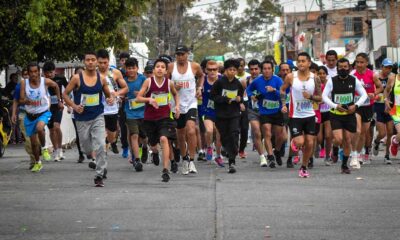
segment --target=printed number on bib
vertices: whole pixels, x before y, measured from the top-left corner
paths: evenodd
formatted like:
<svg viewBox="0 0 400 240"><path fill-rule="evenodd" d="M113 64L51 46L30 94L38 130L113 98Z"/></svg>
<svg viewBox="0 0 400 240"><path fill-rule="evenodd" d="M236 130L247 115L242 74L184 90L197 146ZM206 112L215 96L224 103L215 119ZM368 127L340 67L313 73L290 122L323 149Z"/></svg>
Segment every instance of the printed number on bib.
<svg viewBox="0 0 400 240"><path fill-rule="evenodd" d="M366 100L365 101L365 102L362 103L361 106L369 106L370 104L370 99L368 96ZM357 103L360 98L360 96L355 96L354 99L355 104L356 103L356 101Z"/></svg>
<svg viewBox="0 0 400 240"><path fill-rule="evenodd" d="M57 95L52 95L54 96L50 96L51 105L52 104L58 104L58 99Z"/></svg>
<svg viewBox="0 0 400 240"><path fill-rule="evenodd" d="M320 104L320 112L326 112L330 111L330 108L328 104L324 103Z"/></svg>
<svg viewBox="0 0 400 240"><path fill-rule="evenodd" d="M145 105L144 103L140 103L136 102L136 99L129 99L129 109L133 110L136 109L146 106Z"/></svg>
<svg viewBox="0 0 400 240"><path fill-rule="evenodd" d="M160 106L164 106L168 104L168 94L166 93L158 94L152 93L151 96L151 98L155 99L159 107Z"/></svg>
<svg viewBox="0 0 400 240"><path fill-rule="evenodd" d="M296 109L298 112L302 112L311 111L313 110L313 105L311 101L309 100L298 100L300 101L296 101Z"/></svg>
<svg viewBox="0 0 400 240"><path fill-rule="evenodd" d="M81 104L84 106L95 106L99 105L99 95L98 93L96 94L82 94L81 99Z"/></svg>
<svg viewBox="0 0 400 240"><path fill-rule="evenodd" d="M214 109L214 101L213 100L209 100L207 106L207 108L212 109Z"/></svg>
<svg viewBox="0 0 400 240"><path fill-rule="evenodd" d="M181 89L189 89L190 87L190 81L176 81L177 84L181 85Z"/></svg>
<svg viewBox="0 0 400 240"><path fill-rule="evenodd" d="M223 89L222 92L222 96L225 96L229 98L229 99L233 99L237 97L238 93L238 90L229 90Z"/></svg>
<svg viewBox="0 0 400 240"><path fill-rule="evenodd" d="M378 103L384 103L384 97L383 93L379 93L381 94L378 94L378 97L376 101Z"/></svg>
<svg viewBox="0 0 400 240"><path fill-rule="evenodd" d="M349 94L335 94L335 98L334 101L335 103L343 105L348 104L353 102L353 96L350 92Z"/></svg>
<svg viewBox="0 0 400 240"><path fill-rule="evenodd" d="M37 107L42 106L43 104L43 106L47 104L46 100L43 98L39 99L31 100L30 98L30 105Z"/></svg>
<svg viewBox="0 0 400 240"><path fill-rule="evenodd" d="M275 109L279 108L280 104L279 105L279 101L273 101L265 99L263 101L263 107L267 109Z"/></svg>

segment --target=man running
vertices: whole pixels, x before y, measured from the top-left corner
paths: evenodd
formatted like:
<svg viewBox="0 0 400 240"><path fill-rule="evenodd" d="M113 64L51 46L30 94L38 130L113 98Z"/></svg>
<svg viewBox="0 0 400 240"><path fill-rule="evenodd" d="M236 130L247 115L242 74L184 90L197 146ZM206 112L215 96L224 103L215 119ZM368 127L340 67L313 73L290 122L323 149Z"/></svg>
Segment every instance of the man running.
<svg viewBox="0 0 400 240"><path fill-rule="evenodd" d="M262 75L256 78L247 88L247 94L249 97L253 96L253 92L257 91L257 104L259 108L260 116L260 121L263 137L264 135L264 143L266 151L266 155L268 162L268 166L275 169L275 160L278 165L282 165L281 155L280 150L282 145L286 140L283 115L281 111L280 93L280 89L283 83L281 78L273 74L274 66L272 62L268 61L261 62L262 70ZM271 139L273 134L275 137L275 150L273 151ZM265 166L265 163L262 163L261 166Z"/></svg>
<svg viewBox="0 0 400 240"><path fill-rule="evenodd" d="M118 116L119 116L120 138L122 150L122 157L124 158L128 158L129 153L129 149L127 133L127 129L125 119L126 121L126 115L124 109L124 98L121 98L121 103L120 103ZM121 52L119 56L119 63L120 67L119 69L121 72L124 78L126 77L126 71L125 64L126 60L130 57L129 53L125 52ZM117 86L120 87L122 86Z"/></svg>
<svg viewBox="0 0 400 240"><path fill-rule="evenodd" d="M310 177L307 168L310 157L312 156L316 132L315 125L316 121L315 117L315 113L313 109L313 102L320 102L322 98L321 95L321 86L319 78L310 72L311 58L308 53L302 52L298 54L297 61L297 65L298 71L287 75L283 84L280 90L281 97L282 111L284 113L288 111L286 105L286 88L291 87L290 95L289 114L289 123L292 139L291 144L291 148L296 151L300 150L304 145L302 164L301 168L299 170L299 177L305 178Z"/></svg>
<svg viewBox="0 0 400 240"><path fill-rule="evenodd" d="M52 115L48 124L48 128L50 129L50 138L53 145L53 159L57 162L64 159L62 147L62 132L60 126L63 114L63 104L61 109L58 101L63 101L57 97L55 89L49 87L50 101L51 105L50 106L50 111ZM50 61L44 63L42 70L45 77L50 79L57 83L57 84L61 93L63 87L65 88L67 85L67 81L65 77L57 76L55 74L55 64ZM51 160L50 154L48 157L45 151L42 157L46 160Z"/></svg>
<svg viewBox="0 0 400 240"><path fill-rule="evenodd" d="M342 173L347 174L351 173L347 165L348 159L350 155L352 138L357 129L357 123L355 113L357 108L359 108L368 98L367 93L359 80L349 74L350 72L350 64L348 60L344 58L338 60L338 75L333 78L328 80L324 88L323 97L323 101L331 107L330 114L330 120L333 133L333 145L337 148L343 145L343 156L341 168ZM356 93L361 97L355 102L355 97ZM337 157L337 151L335 154Z"/></svg>
<svg viewBox="0 0 400 240"><path fill-rule="evenodd" d="M110 92L113 98L118 99L125 96L128 91L127 85L120 71L119 70L110 68L109 63L109 55L108 50L102 49L97 51L98 63L98 69L102 77L105 78ZM108 149L110 143L112 150L115 154L119 153L116 142L117 133L118 117L118 112L119 108L118 105L118 101L116 101L111 105L106 104L103 98L104 112L104 116L106 132L107 135L106 140L106 152Z"/></svg>
<svg viewBox="0 0 400 240"><path fill-rule="evenodd" d="M384 93L380 93L374 105L374 110L376 114L376 127L378 134L373 142L373 152L374 156L378 156L380 142L386 135L386 143L384 161L387 165L392 163L390 159L389 154L390 141L393 134L394 125L392 117L387 113L385 111L384 97ZM382 61L382 69L379 74L379 79L382 84L382 86L386 91L387 81L394 82L395 78L395 74L392 73L393 63L390 59L387 58Z"/></svg>
<svg viewBox="0 0 400 240"><path fill-rule="evenodd" d="M55 82L48 78L40 77L40 69L38 63L32 63L27 66L29 78L24 81L21 81L20 97L20 104L25 104L26 116L24 120L24 124L27 136L30 137L32 152L35 158L35 162L31 172L39 172L42 168L42 163L40 159L40 154L42 149L42 157L45 150L45 126L51 118L51 112L49 111L50 101L47 90L49 87L53 88L58 99L58 105L59 109L63 109L59 87Z"/></svg>
<svg viewBox="0 0 400 240"><path fill-rule="evenodd" d="M338 56L336 51L334 50L330 50L326 52L326 58L325 56L326 61L326 65L325 65L327 69L329 78L331 78L331 79L336 76L337 76L337 66Z"/></svg>
<svg viewBox="0 0 400 240"><path fill-rule="evenodd" d="M85 153L89 155L94 151L96 159L89 163L89 167L95 166L96 174L94 181L96 187L104 187L103 179L106 178L107 157L104 150L105 124L103 113L104 113L104 106L102 100L104 93L106 98L106 103L111 106L114 102L114 99L111 94L106 79L95 69L98 63L96 52L86 52L84 58L85 70L81 73L72 77L63 94L63 97L66 103L73 109L81 146ZM73 101L70 99L69 94L74 91Z"/></svg>
<svg viewBox="0 0 400 240"><path fill-rule="evenodd" d="M176 104L174 109L175 117L179 119L180 111L180 103L178 93L172 81L165 77L168 67L168 63L162 59L157 59L154 64L154 76L145 80L136 98L136 102L142 103L146 103L144 114L144 127L145 131L148 136L150 145L155 147L159 142L161 145L163 160L162 181L167 183L170 179L168 168L171 161L171 171L176 172L178 167L175 160L170 161L172 153L172 143L176 138L176 122L170 117L171 110L169 96L172 95Z"/></svg>
<svg viewBox="0 0 400 240"><path fill-rule="evenodd" d="M176 62L170 63L168 67L168 72L171 79L179 93L180 105L180 116L177 120L177 128L178 142L181 155L183 159L182 166L182 174L186 175L190 173L198 173L194 163L194 159L196 152L197 143L196 132L197 106L197 98L201 97L201 93L204 82L204 75L199 64L197 63L188 61L189 49L185 46L178 46L175 51L176 57Z"/></svg>

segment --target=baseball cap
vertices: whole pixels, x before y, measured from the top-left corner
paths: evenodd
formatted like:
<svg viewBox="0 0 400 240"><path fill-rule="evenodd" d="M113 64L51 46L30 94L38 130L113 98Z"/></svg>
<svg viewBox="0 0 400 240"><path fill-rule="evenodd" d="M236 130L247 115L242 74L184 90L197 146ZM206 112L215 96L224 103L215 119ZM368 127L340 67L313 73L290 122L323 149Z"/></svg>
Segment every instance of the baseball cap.
<svg viewBox="0 0 400 240"><path fill-rule="evenodd" d="M382 62L382 66L386 67L389 66L393 66L394 65L391 59L387 58L385 58Z"/></svg>
<svg viewBox="0 0 400 240"><path fill-rule="evenodd" d="M152 73L153 71L153 66L149 65L148 65L144 68L144 72L147 73Z"/></svg>
<svg viewBox="0 0 400 240"><path fill-rule="evenodd" d="M180 45L176 47L175 53L185 53L189 52L189 48L184 45Z"/></svg>

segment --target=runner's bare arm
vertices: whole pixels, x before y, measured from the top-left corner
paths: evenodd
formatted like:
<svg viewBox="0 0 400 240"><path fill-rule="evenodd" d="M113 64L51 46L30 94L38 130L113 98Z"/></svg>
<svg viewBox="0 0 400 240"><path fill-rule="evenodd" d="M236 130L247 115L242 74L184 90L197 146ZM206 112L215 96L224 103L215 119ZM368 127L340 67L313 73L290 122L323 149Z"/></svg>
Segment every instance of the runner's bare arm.
<svg viewBox="0 0 400 240"><path fill-rule="evenodd" d="M144 96L148 90L150 83L151 79L149 78L147 78L144 82L141 88L136 97L136 102L141 103L145 103L149 102L151 98L145 98Z"/></svg>
<svg viewBox="0 0 400 240"><path fill-rule="evenodd" d="M117 96L121 97L125 96L128 92L129 90L125 80L124 79L121 72L118 70L114 69L113 71L114 79L116 79L117 83L119 84L120 88L117 92Z"/></svg>
<svg viewBox="0 0 400 240"><path fill-rule="evenodd" d="M373 80L376 87L374 94L377 95L380 93L382 93L384 89L383 90L383 86L380 80L379 81L379 77L378 74L374 74Z"/></svg>
<svg viewBox="0 0 400 240"><path fill-rule="evenodd" d="M105 77L101 76L102 89L106 97L106 98L110 98L111 96L111 94L107 83Z"/></svg>
<svg viewBox="0 0 400 240"><path fill-rule="evenodd" d="M46 78L45 80L45 84L47 87L51 87L51 88L55 89L55 91L57 96L58 102L58 107L61 111L64 107L64 106L62 102L61 90L60 89L57 83L54 81L50 79Z"/></svg>
<svg viewBox="0 0 400 240"><path fill-rule="evenodd" d="M202 92L203 91L201 91L204 84L204 74L202 70L200 65L197 63L192 63L192 67L193 65L195 69L195 76L197 77L196 92L197 97L200 97Z"/></svg>
<svg viewBox="0 0 400 240"><path fill-rule="evenodd" d="M63 93L62 94L64 100L67 105L74 109L75 109L76 106L74 102L71 100L70 95L71 91L72 91L79 88L79 75L77 74L75 75L73 75L73 76L66 87Z"/></svg>
<svg viewBox="0 0 400 240"><path fill-rule="evenodd" d="M20 92L20 96L19 103L22 104L28 104L28 100L26 99L25 88L25 81L21 81Z"/></svg>
<svg viewBox="0 0 400 240"><path fill-rule="evenodd" d="M180 114L180 102L179 95L172 81L170 81L170 90L172 95L173 95L175 103L175 117L176 119L179 118Z"/></svg>
<svg viewBox="0 0 400 240"><path fill-rule="evenodd" d="M169 79L171 79L174 66L174 63L169 63L168 66L168 71L167 75Z"/></svg>
<svg viewBox="0 0 400 240"><path fill-rule="evenodd" d="M388 78L388 79L384 92L384 98L385 108L385 112L389 112L390 111L392 102L390 100L390 95L392 90L395 83L396 74L390 74Z"/></svg>
<svg viewBox="0 0 400 240"><path fill-rule="evenodd" d="M292 84L293 79L293 75L290 73L285 77L284 82L280 89L280 93L281 101L282 106L286 106L286 89L290 87Z"/></svg>
<svg viewBox="0 0 400 240"><path fill-rule="evenodd" d="M315 77L315 90L314 95L312 95L310 99L315 102L319 103L322 102L322 96L321 85L321 81L319 77Z"/></svg>

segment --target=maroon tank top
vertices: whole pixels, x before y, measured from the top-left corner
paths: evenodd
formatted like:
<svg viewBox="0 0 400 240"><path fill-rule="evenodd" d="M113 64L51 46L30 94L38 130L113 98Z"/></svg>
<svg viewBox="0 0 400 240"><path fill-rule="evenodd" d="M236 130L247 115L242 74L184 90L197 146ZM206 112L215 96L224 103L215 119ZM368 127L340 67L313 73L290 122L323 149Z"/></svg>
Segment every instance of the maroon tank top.
<svg viewBox="0 0 400 240"><path fill-rule="evenodd" d="M152 76L150 80L150 85L148 90L144 97L148 98L151 97L157 101L159 108L157 109L148 103L145 104L144 120L158 120L171 117L170 116L170 112L169 95L170 90L169 87L169 79L165 77L161 85L162 86L158 86L156 80Z"/></svg>

